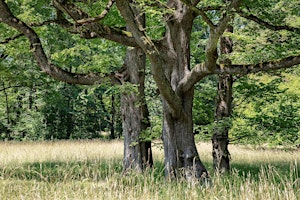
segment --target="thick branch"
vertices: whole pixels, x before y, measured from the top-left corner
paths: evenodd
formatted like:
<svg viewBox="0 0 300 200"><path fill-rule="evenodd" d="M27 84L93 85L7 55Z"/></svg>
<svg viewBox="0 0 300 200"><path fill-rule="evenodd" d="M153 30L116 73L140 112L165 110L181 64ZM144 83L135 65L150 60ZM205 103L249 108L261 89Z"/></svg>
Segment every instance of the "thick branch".
<svg viewBox="0 0 300 200"><path fill-rule="evenodd" d="M298 28L293 27L286 25L279 26L275 25L272 24L261 19L256 16L251 14L247 14L240 10L240 11L237 12L240 16L244 18L255 22L265 27L274 31L285 30L286 30L300 34L300 29Z"/></svg>
<svg viewBox="0 0 300 200"><path fill-rule="evenodd" d="M191 4L190 4L188 0L181 0L181 2L185 4L189 9L196 13L196 15L200 15L205 22L210 26L210 28L214 29L215 27L215 26L208 16L206 14L204 11L205 10L200 9L195 6Z"/></svg>
<svg viewBox="0 0 300 200"><path fill-rule="evenodd" d="M300 64L300 55L295 55L297 56L292 56L277 60L263 62L261 63L249 65L233 65L229 66L225 65L218 65L214 72L212 73L217 74L241 74L243 75L251 73L255 73L263 71L268 71L289 68Z"/></svg>
<svg viewBox="0 0 300 200"><path fill-rule="evenodd" d="M197 65L180 81L179 86L180 91L184 91L183 92L187 91L192 87L199 81L205 77L206 76L213 73L208 69L205 63L202 63Z"/></svg>
<svg viewBox="0 0 300 200"><path fill-rule="evenodd" d="M53 0L53 5L59 10L64 13L68 14L74 21L76 25L73 26L71 30L68 30L72 33L77 33L78 35L79 33L82 38L90 39L95 38L104 38L118 43L127 46L137 47L138 46L135 40L130 32L120 29L122 28L115 27L111 27L104 25L103 25L96 20L95 22L83 23L84 24L77 23L83 20L90 19L90 16L86 13L77 7L75 4L71 3L61 3L57 0ZM65 23L57 23L60 25L64 27L65 27Z"/></svg>
<svg viewBox="0 0 300 200"><path fill-rule="evenodd" d="M99 83L107 79L96 73L83 74L79 74L71 73L55 66L51 64L46 55L44 51L40 40L38 36L35 31L23 22L15 17L11 12L8 7L4 0L0 0L0 21L14 28L23 34L27 37L30 43L31 50L36 60L42 71L43 71L51 76L56 79L62 81L69 83L76 84L89 85ZM112 82L118 82L118 81L113 74L108 76Z"/></svg>
<svg viewBox="0 0 300 200"><path fill-rule="evenodd" d="M191 72L182 79L180 83L180 87L182 91L186 91L189 89L200 80L204 77L211 74L221 74L244 75L254 73L268 71L289 68L300 64L300 55L295 55L297 56L292 56L277 60L262 62L262 63L246 65L227 65L223 64L219 65L216 64L216 68L212 71L206 67L205 63L204 63L196 65Z"/></svg>
<svg viewBox="0 0 300 200"><path fill-rule="evenodd" d="M151 39L147 36L143 30L143 28L136 20L134 13L127 0L117 0L117 6L120 11L122 15L126 20L128 26L132 32L133 35L139 45L143 50L150 60L151 64L153 77L161 94L167 102L169 106L173 111L173 114L178 116L182 111L182 106L180 98L176 94L172 88L170 83L167 79L164 72L163 63L160 53L156 46Z"/></svg>
<svg viewBox="0 0 300 200"><path fill-rule="evenodd" d="M232 17L233 16L232 11L236 10L240 5L241 1L242 0L232 0L226 11L226 12L222 18L219 22L216 28L210 30L210 36L208 42L206 46L206 58L205 65L209 70L213 70L216 65L217 59L218 59L217 50L217 45L220 38L226 29L228 24Z"/></svg>

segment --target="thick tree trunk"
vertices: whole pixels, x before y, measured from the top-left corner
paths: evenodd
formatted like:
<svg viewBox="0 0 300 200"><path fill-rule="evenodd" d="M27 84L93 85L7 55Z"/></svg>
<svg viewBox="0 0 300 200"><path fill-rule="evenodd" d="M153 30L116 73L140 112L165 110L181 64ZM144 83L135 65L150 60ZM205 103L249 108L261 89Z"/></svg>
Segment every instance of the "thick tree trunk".
<svg viewBox="0 0 300 200"><path fill-rule="evenodd" d="M142 49L138 48L127 48L122 81L128 82L136 86L137 86L137 91L131 90L133 91L124 92L121 97L122 126L123 130L124 140L124 162L123 164L125 172L133 169L134 170L141 172L147 167L153 165L152 150L151 145L151 141L145 141L145 138L142 138L141 135L150 125L148 108L146 103L144 89L145 89L144 82L145 78L146 56ZM137 19L142 27L145 27L145 17L136 7L133 10ZM126 28L130 31L129 27Z"/></svg>
<svg viewBox="0 0 300 200"><path fill-rule="evenodd" d="M141 172L148 166L153 166L151 143L150 141L143 141L140 134L150 126L148 109L146 103L144 93L144 73L146 61L145 55L141 49L133 48L128 48L125 61L125 66L126 70L124 75L126 76L124 80L137 85L138 91L129 91L122 94L121 99L122 124L124 139L124 171L135 170Z"/></svg>
<svg viewBox="0 0 300 200"><path fill-rule="evenodd" d="M164 110L163 131L163 137L165 157L165 174L168 179L180 178L182 177L188 180L198 180L204 178L205 181L208 176L207 170L201 161L197 151L194 139L193 128L192 113L193 95L193 88L183 95L182 98L184 112L182 115L174 117L168 109L167 103L163 103Z"/></svg>
<svg viewBox="0 0 300 200"><path fill-rule="evenodd" d="M186 74L190 72L190 37L192 29L193 15L189 14L188 8L183 5L181 1L174 1L171 6L178 7L178 9L174 15L176 20L169 22L167 26L164 48L166 48L166 53L161 55L163 62L163 67L167 82L163 84L157 80L156 81L162 97L164 113L163 126L163 136L165 163L165 174L168 179L180 178L184 178L188 180L204 180L206 181L209 176L205 167L202 163L199 156L194 139L193 128L192 109L194 94L194 87L192 87L186 91L183 91L180 87L180 83L184 78ZM168 92L164 84L170 84L172 91ZM157 64L155 58L150 57L153 65ZM153 68L153 70L159 70L159 66L158 68ZM156 76L154 72L154 78L161 78Z"/></svg>
<svg viewBox="0 0 300 200"><path fill-rule="evenodd" d="M215 171L221 173L230 171L230 154L228 148L229 141L228 136L228 132L230 127L226 120L231 116L232 110L232 91L233 79L232 75L219 75L218 86L218 91L216 101L215 119L218 123L214 130L212 138L212 143L213 151L212 149L213 161L213 166ZM220 41L221 45L221 54L228 54L232 52L233 42L229 37L222 37ZM230 60L226 58L220 61L225 64L231 64ZM233 32L233 27L229 26L226 31L229 32Z"/></svg>

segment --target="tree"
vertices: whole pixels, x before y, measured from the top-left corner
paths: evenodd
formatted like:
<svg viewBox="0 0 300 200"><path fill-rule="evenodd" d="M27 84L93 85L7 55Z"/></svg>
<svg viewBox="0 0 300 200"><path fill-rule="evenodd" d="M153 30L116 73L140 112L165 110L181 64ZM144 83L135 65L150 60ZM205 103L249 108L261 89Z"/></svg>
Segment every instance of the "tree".
<svg viewBox="0 0 300 200"><path fill-rule="evenodd" d="M230 133L230 137L233 143L250 143L254 145L260 145L294 147L299 144L299 112L300 106L298 99L299 94L298 90L299 86L299 66L293 70L281 70L273 73L253 75L249 75L238 80L234 83L235 99L235 108L233 111L232 127Z"/></svg>
<svg viewBox="0 0 300 200"><path fill-rule="evenodd" d="M127 49L127 55L123 68L118 71L111 74L107 74L107 77L103 76L101 73L97 74L93 74L94 78L88 77L82 83L81 79L86 75L80 75L76 77L78 75L71 70L74 66L67 70L61 69L63 73L65 73L66 77L58 77L54 75L55 78L65 82L88 85L102 83L100 82L106 83L108 77L112 84L120 85L124 85L125 88L122 93L122 101L121 105L124 116L123 119L123 123L125 143L124 170L135 169L139 171L143 170L147 166L151 166L153 162L151 147L151 141L143 141L140 135L149 125L148 113L144 95L144 82L145 58L138 49ZM66 134L54 135L55 138L70 138L71 134L77 126L74 123L74 115L72 120L71 108L73 110L74 95L72 98L66 98L67 102L56 107L53 106L47 109L55 109L59 115L52 116L49 110L46 111L46 121L58 122L58 126L63 129L62 125L66 125ZM139 91L128 93L126 90L128 83L137 85ZM56 132L57 127L55 123L51 123L47 128L55 128L51 132L51 138ZM110 122L111 127L114 127L114 105L112 105L112 116ZM68 61L65 56L60 60L71 62L76 65L79 64L69 59ZM54 120L55 117L65 118L68 120ZM20 36L7 39L8 42L15 39ZM72 91L72 86L64 85ZM64 91L62 95L68 95L69 92ZM134 118L128 114L135 114L137 118ZM139 51L139 56L135 56L136 51ZM59 125L62 121L70 122ZM134 123L136 127L131 127ZM56 61L56 63L60 63L60 61ZM74 135L71 137L79 137ZM108 7L111 7L108 2ZM113 93L111 98L114 98ZM102 96L99 100L102 101ZM101 105L103 108L103 101ZM42 25L41 23L36 26Z"/></svg>
<svg viewBox="0 0 300 200"><path fill-rule="evenodd" d="M216 101L215 117L217 122L212 138L213 152L213 161L214 169L219 172L230 172L230 154L228 150L229 139L228 134L231 124L232 119L230 119L232 115L233 109L233 83L242 76L233 76L230 74L228 75L219 75L218 91ZM234 43L233 38L235 39L235 43L238 43L238 39L233 36L233 26L231 25L226 29L229 36L220 38L220 51L224 58L219 61L227 64L231 64L234 60L233 56L227 54L239 54L238 46L235 53L233 50L234 48ZM265 27L274 31L285 30L299 33L299 29L287 26L275 26L259 18L252 14L246 14L244 11L240 10L238 12L240 16L246 19L251 20ZM275 47L273 51L270 51L274 54L286 53L288 50L288 48L281 48L284 46L280 41L279 48L275 46L278 41L271 41ZM258 6L253 6L249 5L246 12L249 12L252 8L252 12L256 12L261 8ZM272 40L273 35L269 33L268 37L270 41ZM253 30L250 33L249 29L247 34L246 32L245 37L249 34L253 34ZM255 96L255 92L250 93L248 90L248 95L252 95ZM248 28L253 29L251 24L248 24ZM266 56L270 53L264 50ZM261 40L264 40L264 36L260 36ZM292 115L294 119L297 119L296 115ZM250 47L244 46L244 50ZM271 127L278 127L278 125L273 124L275 125ZM284 20L288 22L289 18ZM294 45L292 41L290 45ZM290 32L285 34L290 35ZM262 55L258 54L257 57ZM237 26L241 26L238 23ZM246 44L250 46L252 44ZM247 54L251 54L249 51ZM253 124L249 126L255 126ZM268 93L267 89L265 92ZM261 102L260 106L263 104ZM253 49L253 45L251 48Z"/></svg>
<svg viewBox="0 0 300 200"><path fill-rule="evenodd" d="M230 154L228 150L228 146L229 142L228 133L230 126L227 119L231 116L232 112L232 103L233 99L232 94L232 88L234 80L233 76L230 74L226 74L224 75L219 75L218 80L218 90L216 99L215 112L215 119L217 123L214 129L212 137L212 143L213 151L212 149L213 160L213 164L215 171L220 172L230 172ZM227 37L221 37L220 42L220 50L221 54L229 54L233 52L233 42L231 38ZM232 63L229 58L224 58L219 60L224 64L231 65ZM233 33L233 27L229 24L225 32Z"/></svg>
<svg viewBox="0 0 300 200"><path fill-rule="evenodd" d="M137 91L134 90L129 92L125 90L121 98L123 124L124 146L124 168L127 170L131 169L135 169L140 172L148 166L152 166L153 162L151 145L151 141L147 140L143 140L142 133L146 131L146 129L150 127L149 113L145 97L145 76L146 60L146 56L143 51L139 48L127 48L125 61L124 65L125 69L123 72L123 77L122 81L125 81L137 86ZM145 16L143 15L136 9L134 11L139 23L145 28ZM127 30L130 31L129 27Z"/></svg>
<svg viewBox="0 0 300 200"><path fill-rule="evenodd" d="M57 8L57 22L72 32L89 39L97 37L103 38L117 42L123 45L141 48L151 63L152 75L160 92L163 104L164 117L163 122L163 137L165 157L165 173L167 177L172 178L183 176L189 180L194 178L198 179L208 177L206 169L201 161L196 148L193 132L192 109L194 90L194 85L206 76L213 74L245 74L291 67L300 63L300 56L298 51L275 60L262 60L255 64L236 63L230 64L218 64L218 43L228 26L233 20L237 11L248 10L248 2L254 6L255 2L249 1L233 0L227 3L217 1L209 2L204 1L172 0L166 2L140 1L133 2L125 0L117 0L116 5L122 19L130 29L129 31L100 21L109 13L110 7L103 13L95 17L91 17L79 7L87 1L54 1L53 5ZM2 0L0 4L0 17L2 22L16 29L29 39L34 57L43 71L54 77L71 83L90 84L103 79L95 74L84 74L80 75L69 73L54 65L48 60L38 36L32 28L13 15L6 3ZM210 29L206 46L204 62L190 67L190 44L193 21L199 15ZM147 31L136 18L134 11L136 6L147 14L147 8L152 8L151 12L159 13L160 19L157 24L163 21L164 31L163 36L156 40L149 37ZM212 12L219 12L219 18L211 19L208 14ZM74 24L67 20L63 15L68 15ZM298 33L299 29L288 26ZM111 80L115 80L114 76L110 75ZM109 2L113 4L114 0Z"/></svg>

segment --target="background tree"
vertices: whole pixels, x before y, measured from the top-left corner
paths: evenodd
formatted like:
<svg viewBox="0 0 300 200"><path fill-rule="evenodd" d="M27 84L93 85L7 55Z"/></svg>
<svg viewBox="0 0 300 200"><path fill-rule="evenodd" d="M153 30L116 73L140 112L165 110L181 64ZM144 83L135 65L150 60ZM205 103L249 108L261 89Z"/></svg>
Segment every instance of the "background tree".
<svg viewBox="0 0 300 200"><path fill-rule="evenodd" d="M55 78L68 82L82 84L96 84L100 82L104 83L107 82L106 74L111 83L118 84L124 84L126 90L126 83L130 81L134 83L138 84L143 82L143 71L141 71L137 74L132 75L136 71L127 69L133 62L127 59L125 76L120 76L120 71L114 74L110 74L109 70L114 71L117 69L105 69L98 66L117 64L118 56L113 58L109 56L105 57L101 56L101 60L97 55L90 54L99 50L103 53L107 46L100 44L100 49L97 42L91 43L80 42L74 45L76 36L70 37L65 31L54 26L49 26L41 35L51 46L47 52L51 53L52 62L63 67L57 70L61 72L53 72ZM97 119L100 109L95 106L94 111L89 99L91 95L83 94L88 91L84 88L82 92L75 87L63 84L62 90L58 92L56 97L47 99L48 103L53 106L45 108L46 120L46 124L49 129L50 135L46 135L46 138L76 138L80 137L91 138L95 137L99 131L98 127L93 127L92 119ZM134 155L139 157L125 156L124 164L129 163L131 165L124 165L125 169L142 164L142 168L146 167L146 163L151 165L152 161L151 144L149 141L143 141L139 136L140 132L148 126L146 109L142 90L144 86L141 85L139 91L138 103L132 102L130 104L122 103L123 109L130 105L134 113L140 113L140 106L142 111L140 118L146 116L145 118L135 122L138 130L134 130L135 134L132 140L129 130L124 130L125 138L129 138L132 142L126 144L129 149L134 149ZM29 12L21 13L20 17L29 16L40 9L43 10L45 2L37 4L34 10ZM86 75L78 74L85 70L96 71L98 72L91 75ZM46 22L39 23L33 19L30 23L36 26L47 24L50 22ZM54 40L63 36L67 38L59 44ZM111 2L109 2L103 12L104 14L111 8ZM111 127L114 127L114 111L112 115L110 122ZM82 55L88 56L89 66L83 58ZM78 102L84 107L83 103L87 104L84 110L78 106ZM56 34L47 34L47 32L56 30ZM99 106L103 106L102 94L100 100ZM86 135L79 134L74 131L81 131L86 133ZM124 51L122 48L118 50L121 55ZM141 75L141 81L135 82ZM99 120L104 121L98 118L95 123L97 125ZM138 66L142 70L146 66ZM136 148L136 141L140 147ZM54 14L51 10L47 13ZM124 118L124 123L129 119ZM120 93L126 95L125 91ZM92 109L93 114L88 110ZM122 127L129 127L127 124ZM129 95L135 95L134 92ZM112 104L112 110L115 107ZM60 104L54 103L59 101ZM57 134L59 129L61 132ZM135 166L134 162L138 163Z"/></svg>

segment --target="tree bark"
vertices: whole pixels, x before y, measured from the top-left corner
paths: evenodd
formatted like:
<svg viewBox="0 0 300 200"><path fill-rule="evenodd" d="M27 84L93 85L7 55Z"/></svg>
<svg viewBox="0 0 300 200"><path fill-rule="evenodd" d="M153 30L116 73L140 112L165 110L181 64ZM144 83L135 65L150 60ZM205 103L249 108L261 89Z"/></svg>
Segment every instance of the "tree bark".
<svg viewBox="0 0 300 200"><path fill-rule="evenodd" d="M125 62L126 71L123 72L126 77L125 81L127 81L133 84L131 87L137 86L138 91L132 91L124 92L121 97L121 102L122 124L124 140L124 171L137 170L135 171L141 172L148 166L152 166L153 162L151 145L151 141L145 141L141 138L141 134L150 126L149 118L149 114L145 99L144 88L144 82L146 58L142 50L137 48L128 48L127 50Z"/></svg>
<svg viewBox="0 0 300 200"><path fill-rule="evenodd" d="M136 48L128 47L127 49L125 61L124 65L123 78L122 82L126 81L132 84L130 87L137 87L137 91L133 90L133 91L124 92L121 97L122 126L124 138L124 171L137 170L135 171L142 172L146 167L150 167L153 165L153 161L151 143L148 138L143 138L142 135L150 125L149 114L144 91L145 87L144 83L145 79L146 55L141 48ZM140 13L139 9L133 6L133 11L137 21L141 27L145 27L145 15ZM126 30L130 31L129 26Z"/></svg>
<svg viewBox="0 0 300 200"><path fill-rule="evenodd" d="M215 171L222 173L226 172L230 172L230 154L228 148L229 141L228 136L228 132L230 127L228 123L228 119L231 115L232 111L232 95L233 75L219 75L218 80L218 90L216 100L215 119L217 123L212 136L212 146L213 166ZM232 40L228 37L222 37L220 41L221 53L224 54L228 54L232 53L233 49L233 44ZM230 59L225 58L225 59L219 61L225 64L230 65L231 63ZM225 32L233 32L233 27L229 25Z"/></svg>
<svg viewBox="0 0 300 200"><path fill-rule="evenodd" d="M220 75L219 78L218 89L218 93L216 99L216 106L215 117L217 124L215 128L214 127L214 132L212 138L212 144L213 166L215 171L221 173L230 171L230 154L228 148L229 141L228 137L228 133L230 126L228 120L231 114L232 98L232 89L233 79L232 75Z"/></svg>
<svg viewBox="0 0 300 200"><path fill-rule="evenodd" d="M164 112L163 127L163 136L165 163L165 176L169 179L180 178L184 178L188 180L207 180L208 174L206 169L202 162L198 153L194 139L192 113L192 109L194 94L194 87L192 87L186 91L182 91L180 87L180 82L190 70L190 37L192 28L193 14L188 12L188 8L182 5L180 1L174 1L174 6L181 8L173 15L180 16L183 12L185 16L184 16L168 23L167 27L165 45L164 47L168 53L162 54L164 73L168 82L175 93L175 97L173 98L174 94L170 93L170 96L164 94L165 86L158 83L158 88L160 89L163 105ZM156 64L154 58L152 63ZM156 75L154 71L154 79Z"/></svg>
<svg viewBox="0 0 300 200"><path fill-rule="evenodd" d="M205 180L209 177L206 168L202 163L198 154L194 139L193 128L192 114L193 96L193 88L182 96L182 100L185 112L180 116L173 116L164 100L163 101L164 114L163 125L163 141L164 145L165 167L165 176L169 179L180 178L184 178L188 180L197 180L201 179Z"/></svg>

